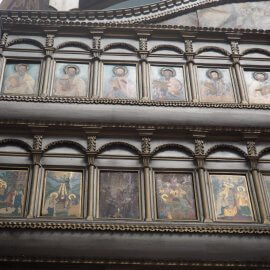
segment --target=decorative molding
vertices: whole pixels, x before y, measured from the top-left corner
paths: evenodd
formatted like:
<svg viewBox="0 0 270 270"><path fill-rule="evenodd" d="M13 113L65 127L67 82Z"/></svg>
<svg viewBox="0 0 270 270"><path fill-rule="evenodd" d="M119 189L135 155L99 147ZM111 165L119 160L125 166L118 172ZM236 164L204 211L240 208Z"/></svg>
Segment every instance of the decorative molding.
<svg viewBox="0 0 270 270"><path fill-rule="evenodd" d="M163 144L165 145L161 145L157 147L152 151L151 156L152 157L161 152L169 149L179 150L184 152L190 156L190 157L194 157L194 152L192 150L185 146L178 144Z"/></svg>
<svg viewBox="0 0 270 270"><path fill-rule="evenodd" d="M8 36L8 32L4 32L1 39L1 45L2 47L6 47L7 46Z"/></svg>
<svg viewBox="0 0 270 270"><path fill-rule="evenodd" d="M75 41L70 41L62 43L56 47L56 50L58 50L62 49L66 47L77 47L89 52L91 51L91 48L87 45L81 42Z"/></svg>
<svg viewBox="0 0 270 270"><path fill-rule="evenodd" d="M233 145L225 144L220 144L216 145L212 147L206 152L205 156L207 157L211 154L217 152L219 150L228 150L236 152L242 156L246 159L248 158L247 152L246 154L242 149L241 149Z"/></svg>
<svg viewBox="0 0 270 270"><path fill-rule="evenodd" d="M93 36L92 44L93 48L93 49L100 50L101 48L101 36Z"/></svg>
<svg viewBox="0 0 270 270"><path fill-rule="evenodd" d="M244 50L242 53L243 56L254 53L264 54L262 55L270 56L270 51L267 50L262 48L251 48Z"/></svg>
<svg viewBox="0 0 270 270"><path fill-rule="evenodd" d="M46 47L49 48L53 48L54 46L54 41L55 35L53 34L47 34L46 39Z"/></svg>
<svg viewBox="0 0 270 270"><path fill-rule="evenodd" d="M44 46L38 41L33 39L25 38L18 38L20 39L15 39L7 43L7 47L8 47L19 44L29 44L37 47L43 50L44 50Z"/></svg>
<svg viewBox="0 0 270 270"><path fill-rule="evenodd" d="M121 48L134 52L138 51L137 50L137 48L127 43L121 42L117 42L115 43L111 43L105 46L103 49L104 52L112 49Z"/></svg>
<svg viewBox="0 0 270 270"><path fill-rule="evenodd" d="M185 52L188 53L193 53L194 52L193 49L193 41L191 40L186 40L184 41L185 47Z"/></svg>
<svg viewBox="0 0 270 270"><path fill-rule="evenodd" d="M206 47L202 47L198 49L195 53L195 55L198 55L203 53L204 52L212 52L210 51L214 52L219 53L225 56L230 56L231 54L231 53L224 49L216 46L204 46Z"/></svg>
<svg viewBox="0 0 270 270"><path fill-rule="evenodd" d="M142 137L141 140L142 140L141 143L142 154L150 154L151 152L151 138L149 137Z"/></svg>
<svg viewBox="0 0 270 270"><path fill-rule="evenodd" d="M40 150L40 151L42 150L42 146L43 136L39 135L34 135L33 142L33 150Z"/></svg>
<svg viewBox="0 0 270 270"><path fill-rule="evenodd" d="M230 46L231 44L231 50L233 55L239 55L240 53L239 45L237 41L231 41Z"/></svg>
<svg viewBox="0 0 270 270"><path fill-rule="evenodd" d="M168 43L168 45L164 44L165 45L158 45L152 48L149 52L151 54L160 50L168 50L173 51L179 54L183 55L184 53L184 51L180 48L173 45L169 45Z"/></svg>
<svg viewBox="0 0 270 270"><path fill-rule="evenodd" d="M43 152L45 152L58 147L61 146L70 146L76 148L82 152L82 153L86 153L86 149L80 144L74 141L66 140L57 140L59 141L54 141L45 146L43 150L45 151Z"/></svg>
<svg viewBox="0 0 270 270"><path fill-rule="evenodd" d="M266 147L268 148L265 148L258 153L258 158L260 158L264 156L266 154L270 152L270 147Z"/></svg>
<svg viewBox="0 0 270 270"><path fill-rule="evenodd" d="M223 234L247 234L270 235L270 227L263 225L233 225L229 224L225 225L217 224L200 224L192 225L183 223L179 224L167 225L168 224L140 223L133 224L131 223L100 223L72 222L44 221L22 221L0 220L0 229L30 229L53 230L78 230L101 231L118 231L145 232L154 233L152 232L171 233L196 233Z"/></svg>
<svg viewBox="0 0 270 270"><path fill-rule="evenodd" d="M257 156L256 143L255 141L247 141L247 147L248 155L254 157L256 157Z"/></svg>
<svg viewBox="0 0 270 270"><path fill-rule="evenodd" d="M96 152L96 136L88 136L87 139L87 151L92 152Z"/></svg>
<svg viewBox="0 0 270 270"><path fill-rule="evenodd" d="M30 145L23 141L18 139L2 139L4 140L0 140L0 147L3 146L10 145L14 145L22 148L28 152L31 152L32 151L32 147Z"/></svg>
<svg viewBox="0 0 270 270"><path fill-rule="evenodd" d="M102 154L103 152L113 148L116 146L119 147L123 147L127 149L128 149L135 154L140 156L141 154L140 150L138 149L134 146L128 143L119 141L115 141L117 142L111 142L106 144L102 146L97 150L97 154Z"/></svg>
<svg viewBox="0 0 270 270"><path fill-rule="evenodd" d="M195 138L195 155L198 156L204 156L205 152L204 151L204 140L201 138Z"/></svg>

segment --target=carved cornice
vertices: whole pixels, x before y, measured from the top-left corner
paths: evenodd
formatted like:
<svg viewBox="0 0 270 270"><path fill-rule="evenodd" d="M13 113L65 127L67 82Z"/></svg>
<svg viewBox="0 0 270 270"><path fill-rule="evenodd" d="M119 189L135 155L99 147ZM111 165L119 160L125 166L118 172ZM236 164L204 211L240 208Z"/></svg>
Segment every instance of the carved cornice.
<svg viewBox="0 0 270 270"><path fill-rule="evenodd" d="M225 225L217 224L213 224L201 225L203 224L192 225L183 223L179 224L156 224L152 223L148 224L132 223L97 223L75 222L65 221L67 222L49 221L28 221L26 220L22 221L0 220L0 229L23 229L46 230L69 230L74 231L78 230L99 231L116 231L123 232L127 231L134 232L147 232L151 233L155 232L164 233L192 233L215 234L239 234L270 235L270 227L268 226L256 224L257 225L233 225L229 224Z"/></svg>
<svg viewBox="0 0 270 270"><path fill-rule="evenodd" d="M26 96L0 95L0 101L26 102L54 103L82 104L94 104L123 105L146 106L169 107L185 107L208 108L215 108L238 109L247 109L266 110L270 110L270 104L251 104L229 103L212 103L200 102L178 101L164 101L146 100L124 99L110 99L104 98L72 97L66 97L34 96Z"/></svg>

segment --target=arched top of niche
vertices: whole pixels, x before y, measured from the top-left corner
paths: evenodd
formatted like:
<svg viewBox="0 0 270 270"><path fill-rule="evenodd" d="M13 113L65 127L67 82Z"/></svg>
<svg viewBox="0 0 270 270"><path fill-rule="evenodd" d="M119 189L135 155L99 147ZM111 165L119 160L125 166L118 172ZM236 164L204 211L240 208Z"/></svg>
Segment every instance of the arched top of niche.
<svg viewBox="0 0 270 270"><path fill-rule="evenodd" d="M1 147L11 146L15 147L14 151L17 148L20 153L23 149L23 152L30 152L32 151L32 147L30 145L23 141L18 139L2 139L4 140L0 140L0 150L1 152ZM11 150L7 149L8 152Z"/></svg>
<svg viewBox="0 0 270 270"><path fill-rule="evenodd" d="M152 54L159 51L172 51L178 54L183 55L184 53L184 51L180 48L176 46L168 44L162 44L160 45L154 46L154 47L150 49L149 53Z"/></svg>
<svg viewBox="0 0 270 270"><path fill-rule="evenodd" d="M137 48L130 44L123 42L114 42L116 43L111 43L105 46L103 49L104 52L109 51L115 49L123 49L128 51L135 52L137 51Z"/></svg>
<svg viewBox="0 0 270 270"><path fill-rule="evenodd" d="M18 38L20 39L15 39L10 41L10 42L7 43L7 47L11 47L12 46L22 44L26 44L31 45L43 50L44 48L43 44L36 40L28 38Z"/></svg>
<svg viewBox="0 0 270 270"><path fill-rule="evenodd" d="M138 149L134 146L128 143L124 142L116 141L118 142L111 142L104 145L100 147L97 151L97 153L98 155L107 154L107 153L110 154L110 150L113 155L114 150L121 150L127 154L130 155L139 155L140 157L141 153L139 149Z"/></svg>
<svg viewBox="0 0 270 270"><path fill-rule="evenodd" d="M65 48L72 47L79 48L85 51L90 52L91 50L91 48L86 44L81 42L75 41L66 41L68 42L64 42L60 44L56 47L56 51L58 51Z"/></svg>
<svg viewBox="0 0 270 270"><path fill-rule="evenodd" d="M221 158L224 157L224 152L230 153L233 155L229 155L228 158L239 158L239 157L247 159L247 155L243 150L238 147L233 145L223 144L219 144L210 148L205 154L206 158L213 157L217 157ZM218 155L220 152L220 156Z"/></svg>
<svg viewBox="0 0 270 270"><path fill-rule="evenodd" d="M261 159L270 159L270 146L268 147L267 147L261 150L258 154L258 158Z"/></svg>
<svg viewBox="0 0 270 270"><path fill-rule="evenodd" d="M270 51L262 48L251 48L244 50L242 53L243 57L244 56L252 54L261 54L266 56L270 56Z"/></svg>
<svg viewBox="0 0 270 270"><path fill-rule="evenodd" d="M218 54L220 54L224 56L230 56L231 53L224 49L217 46L205 46L200 48L194 53L197 55L204 54L202 53L209 52L214 52Z"/></svg>
<svg viewBox="0 0 270 270"><path fill-rule="evenodd" d="M80 153L85 153L86 151L86 149L80 144L76 142L68 140L60 140L58 141L54 141L50 143L44 147L44 152L49 152L47 151L53 150L59 148L64 148L64 147L73 149L79 152Z"/></svg>
<svg viewBox="0 0 270 270"><path fill-rule="evenodd" d="M157 147L152 151L151 155L152 157L156 157L160 155L160 154L165 152L174 151L178 152L179 153L175 155L175 157L179 156L190 157L194 157L194 153L192 150L185 146L178 144L165 144ZM171 157L171 154L170 155Z"/></svg>

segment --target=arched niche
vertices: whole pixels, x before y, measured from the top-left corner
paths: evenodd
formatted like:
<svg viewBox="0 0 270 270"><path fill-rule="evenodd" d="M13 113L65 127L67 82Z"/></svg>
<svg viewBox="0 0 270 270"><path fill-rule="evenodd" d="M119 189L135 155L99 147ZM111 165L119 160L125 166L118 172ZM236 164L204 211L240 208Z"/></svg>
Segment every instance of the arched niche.
<svg viewBox="0 0 270 270"><path fill-rule="evenodd" d="M95 219L102 220L141 220L144 207L143 196L143 174L140 156L140 150L131 144L117 141L105 144L97 150L97 155L95 162L96 167L94 172L95 194Z"/></svg>

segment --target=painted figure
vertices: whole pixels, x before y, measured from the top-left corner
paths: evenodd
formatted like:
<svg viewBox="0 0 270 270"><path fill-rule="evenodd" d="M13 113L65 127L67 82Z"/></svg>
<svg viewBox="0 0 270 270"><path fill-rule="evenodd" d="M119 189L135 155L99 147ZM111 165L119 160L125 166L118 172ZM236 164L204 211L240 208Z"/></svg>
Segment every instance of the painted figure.
<svg viewBox="0 0 270 270"><path fill-rule="evenodd" d="M112 68L113 76L109 81L109 85L105 85L104 93L104 97L109 98L136 98L136 85L133 80L132 81L129 77L129 69L125 66L115 66Z"/></svg>
<svg viewBox="0 0 270 270"><path fill-rule="evenodd" d="M22 64L18 64L14 65L14 69L15 71L13 74L9 75L5 82L4 87L4 93L7 94L34 94L35 80L28 71L29 71L29 65L20 63Z"/></svg>
<svg viewBox="0 0 270 270"><path fill-rule="evenodd" d="M257 72L245 72L249 99L251 103L270 103L270 84L269 77L267 72L259 71Z"/></svg>
<svg viewBox="0 0 270 270"><path fill-rule="evenodd" d="M162 219L179 220L192 220L196 219L195 201L194 196L192 180L192 176L189 174L176 174L170 173L166 174L162 173L158 173L156 176L157 202L158 214L158 218Z"/></svg>
<svg viewBox="0 0 270 270"><path fill-rule="evenodd" d="M54 217L79 217L81 213L80 195L81 183L81 173L74 172L52 171L48 171L46 177L45 202L42 211L42 215Z"/></svg>
<svg viewBox="0 0 270 270"><path fill-rule="evenodd" d="M176 77L176 72L174 68L168 67L164 67L166 68L161 68L160 71L161 78L157 80L153 80L152 83L152 92L153 90L152 98L155 100L180 100L184 99L183 85L182 84Z"/></svg>
<svg viewBox="0 0 270 270"><path fill-rule="evenodd" d="M100 177L100 207L99 205L100 213L100 217L109 218L131 218L135 219L139 217L139 208L138 204L139 200L138 187L138 174L129 172L101 172Z"/></svg>
<svg viewBox="0 0 270 270"><path fill-rule="evenodd" d="M211 182L213 186L213 191L215 202L216 218L221 220L244 221L251 221L253 220L251 204L249 194L247 188L246 180L245 176L233 175L211 175Z"/></svg>
<svg viewBox="0 0 270 270"><path fill-rule="evenodd" d="M64 75L63 75L55 81L54 92L53 94L57 96L72 96L77 97L82 96L86 96L86 84L84 80L79 76L80 72L80 68L76 65L66 65L64 68Z"/></svg>

